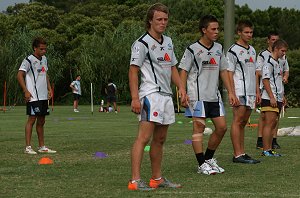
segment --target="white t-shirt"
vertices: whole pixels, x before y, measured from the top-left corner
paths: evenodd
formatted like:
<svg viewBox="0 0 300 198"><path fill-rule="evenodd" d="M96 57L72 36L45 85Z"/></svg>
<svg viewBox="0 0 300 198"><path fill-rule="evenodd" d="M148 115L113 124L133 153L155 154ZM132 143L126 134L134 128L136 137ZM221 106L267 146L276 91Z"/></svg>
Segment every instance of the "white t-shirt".
<svg viewBox="0 0 300 198"><path fill-rule="evenodd" d="M200 101L200 100L204 101L213 102L222 101L221 96L218 88L219 82L219 77L220 71L227 69L228 63L223 52L223 49L221 44L214 42L210 48L208 48L203 45L198 41L187 47L178 67L188 72L187 81L187 93L190 100Z"/></svg>
<svg viewBox="0 0 300 198"><path fill-rule="evenodd" d="M234 72L233 76L235 91L237 97L242 96L255 96L256 94L256 78L255 74L256 66L256 52L254 48L250 45L246 48L238 44L233 44L229 49L227 53L228 65L229 63L228 71Z"/></svg>
<svg viewBox="0 0 300 198"><path fill-rule="evenodd" d="M140 67L141 75L141 83L139 89L139 97L142 98L147 95L151 93L158 92L168 95L172 95L171 82L171 68L177 64L177 60L174 53L174 49L173 44L171 38L166 36L162 35L162 40L163 41L159 42L155 39L147 32L132 44L131 55L130 65L135 65Z"/></svg>
<svg viewBox="0 0 300 198"><path fill-rule="evenodd" d="M33 55L31 55L26 58L23 61L19 69L20 70L25 72L26 74L25 81L27 90L31 93L32 97L29 102L41 100L48 100L47 76L48 67L47 62L46 56L42 56L42 59L40 60Z"/></svg>
<svg viewBox="0 0 300 198"><path fill-rule="evenodd" d="M80 81L76 80L74 81L70 84L76 88L74 89L78 89L76 90L73 89L72 92L76 94L81 95L81 88Z"/></svg>
<svg viewBox="0 0 300 198"><path fill-rule="evenodd" d="M270 56L269 57L265 63L262 70L262 79L269 79L271 89L273 94L276 99L276 101L282 102L283 101L284 93L283 76L283 64L284 62L277 61ZM262 91L262 99L266 99L270 100L270 98L267 92L263 86Z"/></svg>

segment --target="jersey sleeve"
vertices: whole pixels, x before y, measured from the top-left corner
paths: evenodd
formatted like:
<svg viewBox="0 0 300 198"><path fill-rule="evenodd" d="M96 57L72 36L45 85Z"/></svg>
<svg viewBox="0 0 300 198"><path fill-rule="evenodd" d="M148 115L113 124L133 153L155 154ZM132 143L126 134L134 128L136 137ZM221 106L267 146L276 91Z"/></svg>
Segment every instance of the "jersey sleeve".
<svg viewBox="0 0 300 198"><path fill-rule="evenodd" d="M227 57L225 58L227 58L228 66L227 70L230 71L234 72L236 68L236 62L237 62L236 58L232 52L228 51L227 53Z"/></svg>
<svg viewBox="0 0 300 198"><path fill-rule="evenodd" d="M19 70L24 71L27 73L30 69L30 63L25 59L24 59L19 69Z"/></svg>
<svg viewBox="0 0 300 198"><path fill-rule="evenodd" d="M285 56L285 61L283 67L283 72L289 71L289 65L286 57Z"/></svg>
<svg viewBox="0 0 300 198"><path fill-rule="evenodd" d="M192 52L187 49L186 49L180 62L179 67L179 68L184 70L188 72L189 72L192 66L192 62L194 58Z"/></svg>
<svg viewBox="0 0 300 198"><path fill-rule="evenodd" d="M273 67L271 66L267 63L263 65L262 68L262 79L270 79L272 71L271 71Z"/></svg>
<svg viewBox="0 0 300 198"><path fill-rule="evenodd" d="M224 51L223 51L220 62L220 71L227 70L229 66L227 58L225 56Z"/></svg>
<svg viewBox="0 0 300 198"><path fill-rule="evenodd" d="M264 64L264 60L265 61L263 56L260 54L257 56L256 66L256 70L259 71L261 71Z"/></svg>
<svg viewBox="0 0 300 198"><path fill-rule="evenodd" d="M146 53L148 53L148 50L146 46L142 43L138 41L137 41L133 43L131 50L131 54L130 65L135 65L141 67L146 57Z"/></svg>

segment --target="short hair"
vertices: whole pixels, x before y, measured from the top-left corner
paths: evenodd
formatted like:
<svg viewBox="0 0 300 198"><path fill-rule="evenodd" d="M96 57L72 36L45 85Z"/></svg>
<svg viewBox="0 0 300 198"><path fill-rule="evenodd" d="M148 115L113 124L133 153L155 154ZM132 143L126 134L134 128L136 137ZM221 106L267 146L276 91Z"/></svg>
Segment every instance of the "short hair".
<svg viewBox="0 0 300 198"><path fill-rule="evenodd" d="M82 75L77 74L79 75L76 75L76 78L74 79L76 79Z"/></svg>
<svg viewBox="0 0 300 198"><path fill-rule="evenodd" d="M270 31L268 35L268 39L272 38L270 37L273 36L279 36L279 33L276 31Z"/></svg>
<svg viewBox="0 0 300 198"><path fill-rule="evenodd" d="M288 46L287 42L282 39L278 39L280 40L275 41L273 45L272 46L272 50L273 52L275 48L279 49L284 47L287 48L288 48Z"/></svg>
<svg viewBox="0 0 300 198"><path fill-rule="evenodd" d="M244 28L248 27L253 29L253 25L251 21L247 20L240 20L237 24L236 30L237 34L238 32L242 32Z"/></svg>
<svg viewBox="0 0 300 198"><path fill-rule="evenodd" d="M146 29L148 30L151 26L150 22L149 21L153 19L154 13L156 11L164 12L165 13L169 15L169 11L168 7L161 3L156 3L149 7L149 8L147 12L146 19L145 18Z"/></svg>
<svg viewBox="0 0 300 198"><path fill-rule="evenodd" d="M40 37L36 37L33 41L32 44L32 48L34 51L34 48L38 48L40 45L41 44L47 45L47 43L44 38Z"/></svg>
<svg viewBox="0 0 300 198"><path fill-rule="evenodd" d="M206 15L202 17L199 22L199 29L202 35L204 34L202 30L203 28L207 28L209 25L209 23L216 22L218 23L218 21L216 17L212 15Z"/></svg>

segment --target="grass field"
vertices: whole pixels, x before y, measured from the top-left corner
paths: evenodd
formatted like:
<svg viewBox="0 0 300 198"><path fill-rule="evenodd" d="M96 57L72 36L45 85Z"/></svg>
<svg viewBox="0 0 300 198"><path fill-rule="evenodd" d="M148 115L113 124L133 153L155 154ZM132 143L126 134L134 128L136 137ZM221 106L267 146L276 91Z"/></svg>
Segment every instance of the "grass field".
<svg viewBox="0 0 300 198"><path fill-rule="evenodd" d="M181 114L176 116L177 121L183 121L182 125L177 122L170 127L167 141L165 145L163 167L163 175L171 180L182 184L183 188L174 190L170 189L159 189L152 192L128 192L127 183L130 178L130 149L137 133L137 117L131 113L128 106L122 106L120 114L95 112L92 116L89 106L80 106L80 113L74 113L71 106L57 106L46 119L45 132L45 144L59 152L53 155L44 155L40 154L33 156L23 154L24 142L25 107L16 107L4 113L0 111L0 197L101 197L231 197L300 197L299 183L300 179L300 137L279 137L278 143L283 147L280 151L285 156L278 158L268 158L260 157L260 151L255 149L256 137L256 128L247 128L245 141L247 153L263 162L257 165L237 164L232 163L232 147L228 131L215 155L220 165L225 168L226 172L220 175L208 176L196 174L196 162L191 145L184 144L185 140L191 139L192 124ZM299 109L288 109L285 117L280 120L280 127L287 127L300 125L300 119L288 119L287 116L300 116ZM145 152L142 168L142 177L148 181L150 174L149 154ZM47 156L54 160L54 165L38 165L39 159ZM103 152L109 155L106 159L95 158L95 152ZM34 131L32 139L33 148L37 148L37 137ZM258 114L254 111L251 117L252 123L257 123ZM228 124L231 120L231 110L228 110ZM204 136L205 148L208 136ZM208 122L208 127L212 128L212 124Z"/></svg>

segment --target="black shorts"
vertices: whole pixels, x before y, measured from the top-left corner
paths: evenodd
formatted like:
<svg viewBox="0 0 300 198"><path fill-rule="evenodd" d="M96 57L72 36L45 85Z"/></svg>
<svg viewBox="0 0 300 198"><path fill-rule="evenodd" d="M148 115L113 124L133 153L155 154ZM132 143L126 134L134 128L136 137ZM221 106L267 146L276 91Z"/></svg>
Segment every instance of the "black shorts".
<svg viewBox="0 0 300 198"><path fill-rule="evenodd" d="M48 100L41 100L39 101L27 102L27 110L26 114L32 116L40 116L49 115L50 109L49 111L48 104Z"/></svg>
<svg viewBox="0 0 300 198"><path fill-rule="evenodd" d="M80 99L80 95L75 93L73 93L73 96L74 100L79 100Z"/></svg>
<svg viewBox="0 0 300 198"><path fill-rule="evenodd" d="M262 99L261 104L261 110L262 112L269 111L273 111L279 113L281 112L283 102L282 104L282 102L278 102L277 100L277 107L273 108L275 107L271 107L270 102L270 100L264 99Z"/></svg>
<svg viewBox="0 0 300 198"><path fill-rule="evenodd" d="M107 102L112 103L116 102L116 96L107 96Z"/></svg>

